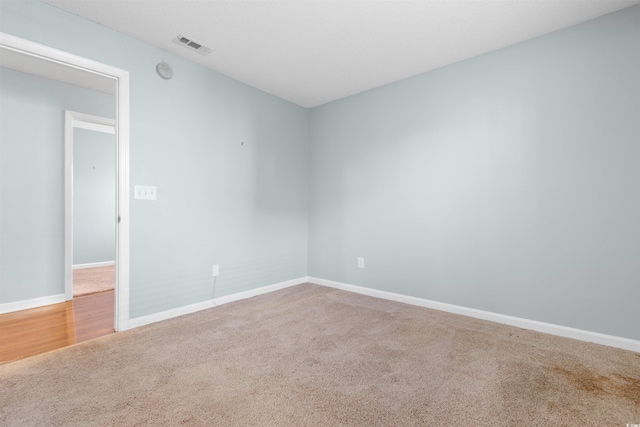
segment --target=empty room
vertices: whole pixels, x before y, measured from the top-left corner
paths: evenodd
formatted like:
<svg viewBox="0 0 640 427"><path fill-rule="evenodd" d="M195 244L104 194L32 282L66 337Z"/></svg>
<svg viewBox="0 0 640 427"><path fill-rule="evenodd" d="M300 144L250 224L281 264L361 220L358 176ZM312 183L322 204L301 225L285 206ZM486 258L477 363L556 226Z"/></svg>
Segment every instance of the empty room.
<svg viewBox="0 0 640 427"><path fill-rule="evenodd" d="M247 426L517 426L640 426L640 0L426 0L420 1L0 0L0 426Z"/></svg>

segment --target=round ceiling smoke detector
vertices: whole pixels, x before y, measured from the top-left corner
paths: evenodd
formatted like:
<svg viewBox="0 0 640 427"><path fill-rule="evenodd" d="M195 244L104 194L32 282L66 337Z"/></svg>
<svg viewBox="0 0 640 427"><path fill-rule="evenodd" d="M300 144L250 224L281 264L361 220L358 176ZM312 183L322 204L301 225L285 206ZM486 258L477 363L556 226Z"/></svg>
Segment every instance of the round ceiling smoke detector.
<svg viewBox="0 0 640 427"><path fill-rule="evenodd" d="M156 69L157 73L163 78L168 80L172 78L173 76L173 71L172 67L168 64L164 62L161 62L157 64Z"/></svg>

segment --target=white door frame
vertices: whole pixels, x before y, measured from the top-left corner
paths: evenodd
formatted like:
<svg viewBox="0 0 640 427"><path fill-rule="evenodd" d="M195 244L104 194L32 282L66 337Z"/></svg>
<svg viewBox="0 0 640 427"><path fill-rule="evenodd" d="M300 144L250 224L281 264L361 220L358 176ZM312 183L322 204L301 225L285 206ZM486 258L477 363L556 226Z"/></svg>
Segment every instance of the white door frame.
<svg viewBox="0 0 640 427"><path fill-rule="evenodd" d="M124 70L94 61L0 32L0 47L20 53L69 67L105 77L113 80L116 87L116 120L115 124L116 138L116 210L117 214L116 235L116 276L114 328L117 331L129 329L129 273L130 269L129 236L130 227L129 208L129 138L130 120L129 97L129 72Z"/></svg>
<svg viewBox="0 0 640 427"><path fill-rule="evenodd" d="M73 238L74 234L73 227L74 209L74 172L73 168L74 150L74 129L84 129L114 135L116 134L116 120L67 110L65 112L65 300L69 300L73 299ZM117 228L117 215L114 219Z"/></svg>

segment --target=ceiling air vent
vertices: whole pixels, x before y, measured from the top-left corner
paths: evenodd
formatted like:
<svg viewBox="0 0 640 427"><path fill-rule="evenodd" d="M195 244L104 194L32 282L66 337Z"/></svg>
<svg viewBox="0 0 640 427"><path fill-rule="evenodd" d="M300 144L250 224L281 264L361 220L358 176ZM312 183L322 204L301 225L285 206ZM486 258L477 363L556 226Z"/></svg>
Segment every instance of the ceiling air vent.
<svg viewBox="0 0 640 427"><path fill-rule="evenodd" d="M178 44L183 45L193 50L194 50L203 55L206 55L212 52L213 50L197 42L192 39L181 34L172 40Z"/></svg>

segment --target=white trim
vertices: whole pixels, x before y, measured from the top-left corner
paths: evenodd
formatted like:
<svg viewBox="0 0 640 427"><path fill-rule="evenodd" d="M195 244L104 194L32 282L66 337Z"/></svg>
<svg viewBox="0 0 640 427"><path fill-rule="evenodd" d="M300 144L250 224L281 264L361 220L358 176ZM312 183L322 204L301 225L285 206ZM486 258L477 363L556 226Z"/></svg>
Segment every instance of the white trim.
<svg viewBox="0 0 640 427"><path fill-rule="evenodd" d="M4 33L0 31L0 47L13 51L98 75L113 79L116 84L116 129L117 197L116 210L119 221L116 228L116 279L114 327L116 331L128 329L129 313L129 272L130 268L129 237L130 226L129 209L129 145L130 123L130 80L129 72L121 69L104 64ZM65 275L70 275L70 271L65 271Z"/></svg>
<svg viewBox="0 0 640 427"><path fill-rule="evenodd" d="M81 264L76 264L72 266L72 270L80 269L95 268L115 265L115 261L106 261L102 262L89 263Z"/></svg>
<svg viewBox="0 0 640 427"><path fill-rule="evenodd" d="M92 267L78 267L73 265L73 211L74 199L73 186L74 174L73 170L74 148L74 128L80 128L115 135L115 129L116 121L111 119L68 110L65 110L65 133L64 137L65 141L65 196L65 295L67 300L73 299L73 277L72 270L79 268L88 268ZM116 283L115 289L119 289ZM117 221L116 217L113 221Z"/></svg>
<svg viewBox="0 0 640 427"><path fill-rule="evenodd" d="M48 305L60 303L65 302L65 294L59 294L58 295L54 295L26 300L0 304L0 314L8 313L18 311L30 309Z"/></svg>
<svg viewBox="0 0 640 427"><path fill-rule="evenodd" d="M624 349L640 353L640 341L621 337L614 336L553 324L505 315L455 305L384 291L312 277L308 277L309 282L315 284L361 294L379 298L452 313L509 325L553 335Z"/></svg>
<svg viewBox="0 0 640 427"><path fill-rule="evenodd" d="M129 328L134 328L165 320L192 313L235 301L249 298L271 292L308 282L307 276L287 281L265 286L258 288L216 298L212 300L208 300L193 304L140 317L134 318L129 320Z"/></svg>
<svg viewBox="0 0 640 427"><path fill-rule="evenodd" d="M65 111L64 154L65 209L65 221L64 234L65 238L64 269L64 287L66 300L71 300L73 297L73 291L72 287L73 279L72 267L73 261L73 168L73 117L70 111Z"/></svg>
<svg viewBox="0 0 640 427"><path fill-rule="evenodd" d="M130 270L130 219L129 212L130 148L130 81L128 72L120 70L116 94L117 104L116 138L118 142L116 148L116 167L117 185L116 210L117 214L116 233L116 266L115 279L117 288L115 294L115 313L114 330L121 331L129 329L129 316L130 294L129 290Z"/></svg>
<svg viewBox="0 0 640 427"><path fill-rule="evenodd" d="M105 125L96 123L79 120L79 121L74 122L74 128L76 128L105 133L115 135L115 122L116 121L112 120L113 123L109 125Z"/></svg>
<svg viewBox="0 0 640 427"><path fill-rule="evenodd" d="M220 297L215 299L216 305L220 305L268 293L294 286L306 283L308 282L308 277L302 277L300 278L294 279L270 285L233 294Z"/></svg>

